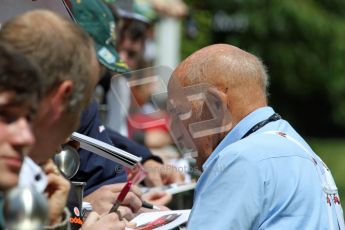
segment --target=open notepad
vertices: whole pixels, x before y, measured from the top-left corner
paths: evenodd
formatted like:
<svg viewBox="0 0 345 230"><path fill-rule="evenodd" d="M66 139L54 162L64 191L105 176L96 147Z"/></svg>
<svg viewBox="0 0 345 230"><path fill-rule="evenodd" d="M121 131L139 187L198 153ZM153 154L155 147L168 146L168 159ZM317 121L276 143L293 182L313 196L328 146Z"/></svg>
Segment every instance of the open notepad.
<svg viewBox="0 0 345 230"><path fill-rule="evenodd" d="M131 219L131 223L135 223L137 227L133 228L126 228L126 230L152 230L150 229L159 230L169 230L177 227L187 222L190 214L190 209L188 210L183 210L167 211L151 212L143 213L139 215L132 220Z"/></svg>
<svg viewBox="0 0 345 230"><path fill-rule="evenodd" d="M138 157L134 155L123 150L91 137L75 132L71 134L71 139L72 139L79 142L80 143L80 147L84 149L94 153L101 156L118 163L126 167L133 168L137 163L141 161L141 157Z"/></svg>

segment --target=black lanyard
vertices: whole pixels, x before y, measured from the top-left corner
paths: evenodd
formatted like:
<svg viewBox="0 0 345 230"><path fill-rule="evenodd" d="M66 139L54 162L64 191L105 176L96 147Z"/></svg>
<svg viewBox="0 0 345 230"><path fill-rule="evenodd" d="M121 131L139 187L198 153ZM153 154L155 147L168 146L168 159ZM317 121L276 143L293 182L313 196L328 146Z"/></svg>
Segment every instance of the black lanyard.
<svg viewBox="0 0 345 230"><path fill-rule="evenodd" d="M275 113L273 115L266 119L258 123L251 128L241 139L245 138L246 137L255 132L267 124L271 122L276 121L282 118L281 117L279 114Z"/></svg>

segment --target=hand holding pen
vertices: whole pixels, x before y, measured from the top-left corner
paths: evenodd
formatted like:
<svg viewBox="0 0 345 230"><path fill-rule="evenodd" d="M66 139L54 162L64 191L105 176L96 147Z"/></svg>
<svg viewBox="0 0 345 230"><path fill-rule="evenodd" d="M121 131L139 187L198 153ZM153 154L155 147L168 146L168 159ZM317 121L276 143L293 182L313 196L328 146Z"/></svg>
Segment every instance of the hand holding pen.
<svg viewBox="0 0 345 230"><path fill-rule="evenodd" d="M132 185L132 182L130 181L128 181L121 191L114 204L110 210L109 213L113 212L117 212L118 209L121 204L124 200L130 189Z"/></svg>
<svg viewBox="0 0 345 230"><path fill-rule="evenodd" d="M92 210L95 211L101 215L108 213L111 208L114 204L121 191L124 187L126 183L119 183L117 184L113 184L105 185L99 188L95 191L91 193L84 197L83 201L88 202L92 205ZM141 191L133 185L122 203L121 210L122 215L130 219L135 215L132 214L138 212L142 205L141 196Z"/></svg>
<svg viewBox="0 0 345 230"><path fill-rule="evenodd" d="M128 181L121 191L114 204L110 210L109 213L113 212L117 212L118 209L121 204L124 200L126 196L130 190L131 186L132 186L132 182L130 181ZM161 210L158 207L147 202L143 201L142 202L142 207L148 208L150 209Z"/></svg>

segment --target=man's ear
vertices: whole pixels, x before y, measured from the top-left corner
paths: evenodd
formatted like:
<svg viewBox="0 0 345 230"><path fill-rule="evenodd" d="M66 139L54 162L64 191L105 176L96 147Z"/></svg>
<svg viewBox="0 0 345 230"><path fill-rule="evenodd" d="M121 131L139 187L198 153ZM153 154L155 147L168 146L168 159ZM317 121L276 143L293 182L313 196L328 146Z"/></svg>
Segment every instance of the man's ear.
<svg viewBox="0 0 345 230"><path fill-rule="evenodd" d="M211 87L207 89L206 96L206 101L207 99L209 103L214 103L215 107L216 111L221 110L225 105L225 109L227 109L228 99L228 95L214 87Z"/></svg>
<svg viewBox="0 0 345 230"><path fill-rule="evenodd" d="M230 111L228 107L228 95L222 91L214 87L210 87L207 91L206 96L206 100L212 110L214 117L218 117L219 119L218 121L222 120L223 128L224 131L228 131L231 128L232 124L232 117Z"/></svg>
<svg viewBox="0 0 345 230"><path fill-rule="evenodd" d="M69 103L73 88L73 82L70 80L64 80L63 82L58 85L55 91L51 101L54 112L57 115L59 115L65 110Z"/></svg>
<svg viewBox="0 0 345 230"><path fill-rule="evenodd" d="M202 116L201 116L203 120L189 125L190 131L194 138L222 133L226 132L230 130L232 126L232 122L231 115L227 107L227 95L223 92L213 87L209 87L205 92L204 90L205 98L205 102L202 109Z"/></svg>

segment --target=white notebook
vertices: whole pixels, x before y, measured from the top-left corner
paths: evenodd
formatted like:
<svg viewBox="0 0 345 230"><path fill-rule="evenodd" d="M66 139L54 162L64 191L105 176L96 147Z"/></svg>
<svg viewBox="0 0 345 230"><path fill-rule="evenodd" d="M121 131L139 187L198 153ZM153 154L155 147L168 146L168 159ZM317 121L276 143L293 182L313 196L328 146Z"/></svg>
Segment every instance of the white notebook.
<svg viewBox="0 0 345 230"><path fill-rule="evenodd" d="M134 155L123 150L96 139L76 132L75 132L71 134L71 139L75 140L79 142L80 142L80 147L84 149L94 153L101 156L118 163L126 167L133 168L136 164L140 162L142 158Z"/></svg>

